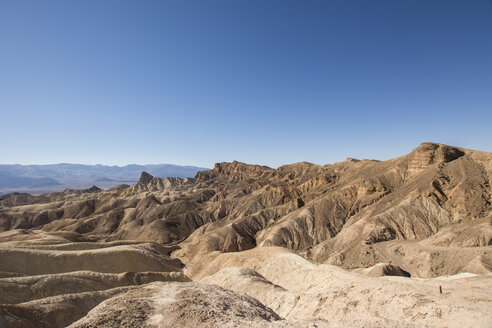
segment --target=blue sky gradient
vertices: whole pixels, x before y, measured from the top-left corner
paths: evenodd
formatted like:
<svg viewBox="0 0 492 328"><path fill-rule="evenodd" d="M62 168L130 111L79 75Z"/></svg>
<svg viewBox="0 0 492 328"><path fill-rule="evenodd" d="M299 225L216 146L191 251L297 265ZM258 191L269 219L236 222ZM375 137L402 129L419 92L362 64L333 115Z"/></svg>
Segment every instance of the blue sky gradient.
<svg viewBox="0 0 492 328"><path fill-rule="evenodd" d="M42 164L65 162L90 164L167 163L210 167L216 162L236 160L273 166L302 161L324 164L343 160L347 157L386 159L405 154L425 140L492 152L492 2L484 0L312 1L264 0L130 1L114 0L54 1L0 0L0 129L2 137L0 163Z"/></svg>

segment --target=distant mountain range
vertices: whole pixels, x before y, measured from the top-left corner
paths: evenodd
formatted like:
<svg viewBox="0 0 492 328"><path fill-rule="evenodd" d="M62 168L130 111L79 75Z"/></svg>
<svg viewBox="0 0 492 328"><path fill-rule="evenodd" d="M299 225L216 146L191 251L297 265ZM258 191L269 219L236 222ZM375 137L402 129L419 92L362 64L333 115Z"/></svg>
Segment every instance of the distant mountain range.
<svg viewBox="0 0 492 328"><path fill-rule="evenodd" d="M168 164L138 165L134 164L123 166L68 164L35 165L0 165L0 194L17 191L20 192L39 193L56 191L68 188L87 188L93 185L103 188L107 188L115 186L119 184L131 184L137 181L142 171L146 171L155 176L162 177L194 177L197 172L208 169L194 166L183 166Z"/></svg>

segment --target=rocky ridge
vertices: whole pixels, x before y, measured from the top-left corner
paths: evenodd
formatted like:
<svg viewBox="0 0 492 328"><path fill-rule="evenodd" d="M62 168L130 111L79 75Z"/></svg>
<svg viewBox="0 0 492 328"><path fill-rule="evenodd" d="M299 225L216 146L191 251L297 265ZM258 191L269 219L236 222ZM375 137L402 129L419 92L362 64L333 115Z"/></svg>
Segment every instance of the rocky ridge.
<svg viewBox="0 0 492 328"><path fill-rule="evenodd" d="M161 305L166 294L174 295L179 305L182 295L198 300L204 292L227 298L231 306L239 296L201 285L213 284L253 298L250 316L257 326L358 326L350 319L359 316L364 327L408 327L416 325L446 326L487 326L490 321L485 309L490 305L490 275L492 271L492 214L490 178L492 171L492 154L433 143L423 143L407 155L385 161L348 159L343 162L322 166L304 162L282 166L276 169L237 162L216 164L214 169L200 172L193 178L157 178L143 171L138 183L105 191L97 188L40 195L4 195L0 201L0 271L0 288L6 291L0 313L0 325L13 326L13 322L21 322L20 327L28 327L39 320L46 327L67 325L80 319L73 327L87 327L103 320L133 324L129 317L142 310L139 323L146 325L200 324L190 317L182 322ZM237 312L224 312L202 326L223 325L241 325ZM135 303L136 309L111 318L112 310ZM445 299L434 293L439 284L452 292ZM61 307L71 307L71 316L63 317ZM447 275L458 275L459 279L438 280ZM190 279L202 284L180 285ZM312 277L310 286L302 284L307 277ZM470 286L470 290L460 291L460 284ZM454 301L465 313L452 307ZM322 287L330 279L330 288ZM476 295L481 287L484 294Z"/></svg>

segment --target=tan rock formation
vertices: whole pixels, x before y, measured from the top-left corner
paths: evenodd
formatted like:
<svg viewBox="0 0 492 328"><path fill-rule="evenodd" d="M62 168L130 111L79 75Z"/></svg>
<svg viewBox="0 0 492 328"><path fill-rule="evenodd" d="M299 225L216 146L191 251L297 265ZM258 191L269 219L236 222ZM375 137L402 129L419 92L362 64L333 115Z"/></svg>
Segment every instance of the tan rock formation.
<svg viewBox="0 0 492 328"><path fill-rule="evenodd" d="M4 195L0 200L0 304L0 327L64 327L80 319L73 327L106 326L162 326L191 325L200 327L241 325L283 327L410 327L415 326L490 327L492 252L492 215L491 194L492 154L433 143L423 143L407 155L385 161L348 159L343 162L322 166L304 162L273 168L236 162L216 164L213 170L199 172L193 179L159 178L143 172L138 183L105 191L97 189L72 190L35 196L23 194ZM187 283L189 278L230 289ZM440 285L444 294L436 293Z"/></svg>

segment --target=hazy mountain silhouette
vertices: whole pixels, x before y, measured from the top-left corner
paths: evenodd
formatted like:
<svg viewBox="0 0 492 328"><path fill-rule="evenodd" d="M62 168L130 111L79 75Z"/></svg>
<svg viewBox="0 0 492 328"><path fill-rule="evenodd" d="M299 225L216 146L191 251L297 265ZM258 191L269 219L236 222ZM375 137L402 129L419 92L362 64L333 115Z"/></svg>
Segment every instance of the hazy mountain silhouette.
<svg viewBox="0 0 492 328"><path fill-rule="evenodd" d="M103 188L113 187L113 186L124 183L133 183L137 181L142 171L146 171L155 176L164 177L193 177L199 171L207 169L193 166L183 166L168 164L139 165L133 164L122 166L93 165L71 164L61 163L63 164L39 165L0 165L0 193L5 193L15 191L37 193L48 192L62 190L66 188L87 188L95 184Z"/></svg>

